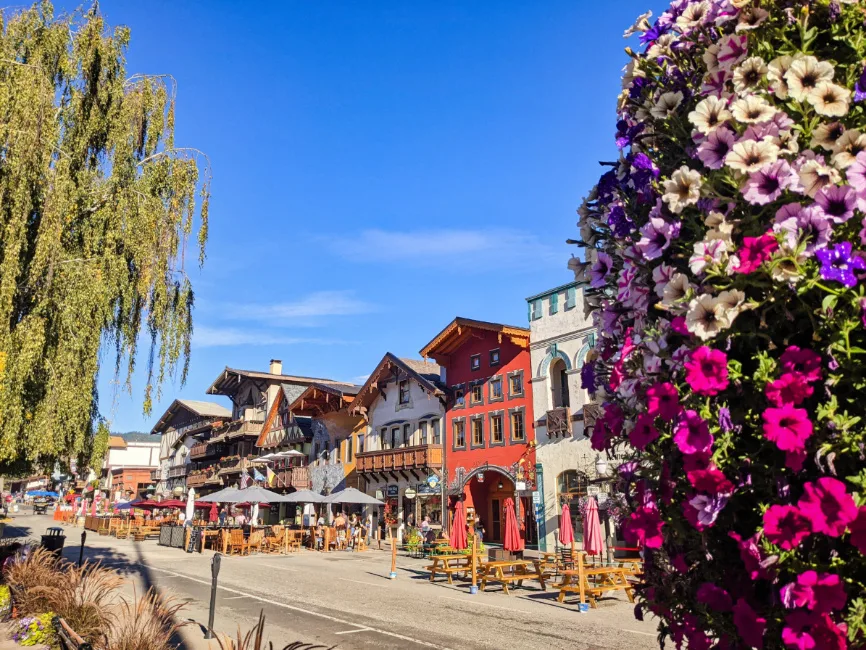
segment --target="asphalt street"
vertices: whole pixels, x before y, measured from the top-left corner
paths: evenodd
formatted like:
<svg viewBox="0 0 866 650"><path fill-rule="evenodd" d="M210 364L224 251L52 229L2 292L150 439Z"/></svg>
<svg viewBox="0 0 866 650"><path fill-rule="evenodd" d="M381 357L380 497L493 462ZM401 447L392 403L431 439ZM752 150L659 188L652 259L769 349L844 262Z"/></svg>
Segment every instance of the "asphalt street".
<svg viewBox="0 0 866 650"><path fill-rule="evenodd" d="M655 623L635 621L632 607L623 593L601 600L598 608L582 615L572 597L560 605L555 588L543 592L535 581L507 596L495 585L486 592L470 596L467 582L455 579L453 586L442 580L432 584L424 568L430 561L398 556L396 580L389 580L390 553L375 550L361 553L339 552L325 554L306 551L285 556L222 557L214 627L218 632L236 636L237 630L248 631L263 610L267 623L267 636L277 649L296 641L344 649L371 648L504 649L568 648L578 650L625 648L632 650L657 649ZM203 640L207 622L211 580L211 552L188 554L180 550L158 546L155 541L135 542L87 533L84 557L113 566L128 578L126 591L141 593L152 586L185 602L182 618L189 622L180 639L183 650L217 647ZM7 526L5 536L38 536L56 524L49 515L33 516L29 512L16 515L14 526ZM80 549L81 528L65 527L66 541L64 556L77 561Z"/></svg>

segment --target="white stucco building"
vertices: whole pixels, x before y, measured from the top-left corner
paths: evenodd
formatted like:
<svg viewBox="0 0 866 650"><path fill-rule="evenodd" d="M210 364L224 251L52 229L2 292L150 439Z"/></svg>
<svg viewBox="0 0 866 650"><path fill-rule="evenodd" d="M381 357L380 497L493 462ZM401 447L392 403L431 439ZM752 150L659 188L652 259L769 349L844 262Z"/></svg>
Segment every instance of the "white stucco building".
<svg viewBox="0 0 866 650"><path fill-rule="evenodd" d="M556 546L562 503L568 500L575 524L579 516L578 500L592 490L589 481L597 477L596 465L597 453L591 447L583 426L583 409L589 400L588 392L581 388L580 370L588 353L595 345L595 330L591 317L586 317L583 309L584 283L573 282L527 298L530 323L530 349L532 368L533 404L537 445L536 454L539 494L536 504L536 514L539 530L539 543L542 550L553 550ZM575 529L578 536L582 528L579 524Z"/></svg>

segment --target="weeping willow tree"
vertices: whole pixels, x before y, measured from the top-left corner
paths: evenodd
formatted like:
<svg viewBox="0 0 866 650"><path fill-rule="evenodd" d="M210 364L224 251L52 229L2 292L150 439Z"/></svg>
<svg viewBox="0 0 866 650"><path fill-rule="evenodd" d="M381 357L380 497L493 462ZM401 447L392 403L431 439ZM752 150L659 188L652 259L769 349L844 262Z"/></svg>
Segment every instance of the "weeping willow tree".
<svg viewBox="0 0 866 650"><path fill-rule="evenodd" d="M131 35L126 27L109 30L97 8L58 19L47 2L0 20L0 289L0 473L75 458L96 462L106 447L107 430L99 415L96 381L104 355L128 388L138 355L146 359L145 413L164 381L181 370L181 382L186 378L192 329L193 291L183 263L188 254L204 263L210 176L206 158L196 150L174 146L175 88L171 76L126 75L124 59Z"/></svg>

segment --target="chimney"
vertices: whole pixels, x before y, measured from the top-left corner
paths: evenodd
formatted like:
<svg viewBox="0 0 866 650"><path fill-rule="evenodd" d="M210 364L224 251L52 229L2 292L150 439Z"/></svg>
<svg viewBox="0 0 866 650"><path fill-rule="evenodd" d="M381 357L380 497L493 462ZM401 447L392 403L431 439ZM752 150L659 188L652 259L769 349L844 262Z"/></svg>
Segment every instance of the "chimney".
<svg viewBox="0 0 866 650"><path fill-rule="evenodd" d="M281 375L282 373L282 364L281 360L277 359L270 359L269 370L270 374Z"/></svg>

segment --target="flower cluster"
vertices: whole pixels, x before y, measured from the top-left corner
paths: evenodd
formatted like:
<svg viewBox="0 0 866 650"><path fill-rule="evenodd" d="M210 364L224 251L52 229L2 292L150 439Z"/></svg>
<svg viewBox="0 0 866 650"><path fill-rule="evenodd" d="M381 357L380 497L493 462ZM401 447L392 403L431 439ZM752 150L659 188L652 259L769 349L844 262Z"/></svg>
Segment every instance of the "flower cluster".
<svg viewBox="0 0 866 650"><path fill-rule="evenodd" d="M22 646L50 645L55 637L52 625L53 613L47 613L38 616L30 617L25 617L18 620L12 635L13 640Z"/></svg>
<svg viewBox="0 0 866 650"><path fill-rule="evenodd" d="M622 518L625 538L647 550L646 582L635 614L652 611L678 648L853 648L866 646L866 368L866 10L855 0L676 0L654 23L646 13L625 35L640 37L640 53L628 48L615 132L620 159L611 163L578 212L585 263L572 263L600 332L596 354L581 371L583 383L602 402L603 413L590 432L596 450L631 454L628 511Z"/></svg>

